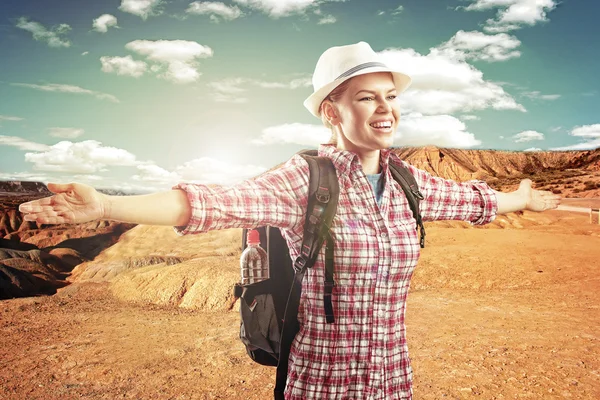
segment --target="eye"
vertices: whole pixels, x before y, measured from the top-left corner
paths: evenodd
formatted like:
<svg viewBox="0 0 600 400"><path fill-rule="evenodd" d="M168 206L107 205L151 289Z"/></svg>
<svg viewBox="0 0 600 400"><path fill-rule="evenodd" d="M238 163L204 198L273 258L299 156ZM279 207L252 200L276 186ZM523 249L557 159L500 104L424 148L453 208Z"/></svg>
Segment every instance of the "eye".
<svg viewBox="0 0 600 400"><path fill-rule="evenodd" d="M359 100L360 101L365 101L369 100L369 101L374 99L372 98L374 97L364 97Z"/></svg>
<svg viewBox="0 0 600 400"><path fill-rule="evenodd" d="M394 100L398 97L395 95L391 95L387 97L389 98L387 99L392 100Z"/></svg>

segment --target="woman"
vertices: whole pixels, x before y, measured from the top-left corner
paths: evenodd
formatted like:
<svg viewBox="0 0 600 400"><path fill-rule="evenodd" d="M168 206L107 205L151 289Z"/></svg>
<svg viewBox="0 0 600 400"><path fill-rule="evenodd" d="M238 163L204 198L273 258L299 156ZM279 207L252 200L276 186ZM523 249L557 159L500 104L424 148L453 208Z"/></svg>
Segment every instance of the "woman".
<svg viewBox="0 0 600 400"><path fill-rule="evenodd" d="M389 162L403 163L390 149L400 116L396 96L408 87L411 78L382 64L368 44L362 42L353 45L329 48L319 59L313 77L314 92L303 104L332 130L332 143L320 146L319 154L333 160L340 183L339 202L332 229L335 246L335 286L333 296L335 324L326 324L322 304L324 259L322 250L314 267L305 276L299 313L300 329L292 345L285 399L412 399L412 374L406 341L404 321L406 298L412 273L419 256L419 242L414 218L402 190L390 176ZM232 187L209 187L202 185L180 184L168 192L142 196L120 197L106 196L83 184L49 185L55 196L23 204L20 208L26 219L43 223L81 222L101 218L144 224L173 225L182 234L237 227L249 228L264 225L279 226L288 243L292 260L297 257L301 243L308 188L308 165L301 157L295 156L280 168ZM551 193L531 189L531 181L523 180L517 192L497 193L482 181L459 183L439 178L410 166L422 192L421 211L424 220L460 219L476 224L489 223L497 214L522 210L541 211L557 207L560 197Z"/></svg>

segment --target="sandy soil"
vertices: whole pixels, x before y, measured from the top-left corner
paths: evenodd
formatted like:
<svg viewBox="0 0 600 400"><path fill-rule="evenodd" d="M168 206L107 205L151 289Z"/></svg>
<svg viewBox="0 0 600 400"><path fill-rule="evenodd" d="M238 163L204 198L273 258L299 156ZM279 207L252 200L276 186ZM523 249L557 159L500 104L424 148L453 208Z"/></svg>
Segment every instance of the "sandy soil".
<svg viewBox="0 0 600 400"><path fill-rule="evenodd" d="M458 224L428 226L427 245L412 283L408 306L407 327L415 377L415 399L600 399L600 225L589 225L589 215L554 211L538 217L526 213L519 222L507 220L487 229L470 229ZM236 311L203 311L121 301L112 296L111 283L73 283L52 296L0 301L0 399L145 399L270 399L275 370L252 364L237 337L238 317ZM236 264L223 267L236 269Z"/></svg>

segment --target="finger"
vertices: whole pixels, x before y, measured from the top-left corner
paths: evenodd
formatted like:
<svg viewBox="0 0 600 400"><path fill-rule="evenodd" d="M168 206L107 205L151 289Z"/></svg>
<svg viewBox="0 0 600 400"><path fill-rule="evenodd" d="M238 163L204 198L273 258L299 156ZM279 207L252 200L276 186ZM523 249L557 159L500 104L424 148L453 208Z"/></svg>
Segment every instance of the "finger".
<svg viewBox="0 0 600 400"><path fill-rule="evenodd" d="M51 192L56 193L61 193L73 190L73 184L69 183L69 184L48 183L47 187Z"/></svg>
<svg viewBox="0 0 600 400"><path fill-rule="evenodd" d="M19 206L19 211L23 213L38 213L43 212L54 209L59 207L64 208L63 206L53 204L53 199L49 198L45 198L40 200L24 203Z"/></svg>
<svg viewBox="0 0 600 400"><path fill-rule="evenodd" d="M48 196L50 197L46 197L28 202L23 203L19 205L19 211L24 212L32 212L32 210L36 209L36 207L52 205L54 201L55 196Z"/></svg>
<svg viewBox="0 0 600 400"><path fill-rule="evenodd" d="M35 208L32 212L40 214L49 213L53 213L60 214L66 211L69 211L69 208L66 206L58 204L54 204L50 206L41 206L35 207Z"/></svg>
<svg viewBox="0 0 600 400"><path fill-rule="evenodd" d="M51 209L43 211L24 214L24 220L29 221L34 221L40 218L60 216L64 214Z"/></svg>
<svg viewBox="0 0 600 400"><path fill-rule="evenodd" d="M25 221L32 221L41 224L54 224L69 223L72 221L67 217L62 215L54 214L56 215L40 214L27 214L24 218Z"/></svg>

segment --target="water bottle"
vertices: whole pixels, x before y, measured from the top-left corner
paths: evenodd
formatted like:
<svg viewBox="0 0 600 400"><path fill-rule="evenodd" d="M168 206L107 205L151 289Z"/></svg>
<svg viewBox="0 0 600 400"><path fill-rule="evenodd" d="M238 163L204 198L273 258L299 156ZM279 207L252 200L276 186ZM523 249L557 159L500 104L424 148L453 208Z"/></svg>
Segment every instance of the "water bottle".
<svg viewBox="0 0 600 400"><path fill-rule="evenodd" d="M260 245L260 238L258 230L249 230L247 233L247 247L242 253L240 259L240 263L242 280L242 284L249 284L256 283L269 278L269 272L268 257L266 252Z"/></svg>

